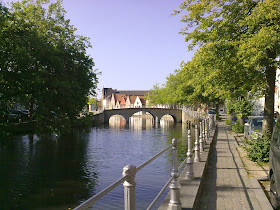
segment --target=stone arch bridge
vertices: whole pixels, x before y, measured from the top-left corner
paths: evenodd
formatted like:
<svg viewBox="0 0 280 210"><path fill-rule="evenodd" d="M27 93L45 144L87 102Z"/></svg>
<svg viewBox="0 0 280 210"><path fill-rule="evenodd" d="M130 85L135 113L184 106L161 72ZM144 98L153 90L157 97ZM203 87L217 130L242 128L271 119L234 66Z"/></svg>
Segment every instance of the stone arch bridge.
<svg viewBox="0 0 280 210"><path fill-rule="evenodd" d="M117 109L105 110L101 113L92 117L94 117L93 120L105 123L108 123L111 116L116 115L120 115L124 117L127 123L129 122L129 118L133 116L132 115L138 112L147 112L151 114L154 117L155 121L155 122L159 122L161 118L165 115L169 115L173 117L175 123L176 122L182 122L182 110L176 109L153 108L126 108L124 109Z"/></svg>

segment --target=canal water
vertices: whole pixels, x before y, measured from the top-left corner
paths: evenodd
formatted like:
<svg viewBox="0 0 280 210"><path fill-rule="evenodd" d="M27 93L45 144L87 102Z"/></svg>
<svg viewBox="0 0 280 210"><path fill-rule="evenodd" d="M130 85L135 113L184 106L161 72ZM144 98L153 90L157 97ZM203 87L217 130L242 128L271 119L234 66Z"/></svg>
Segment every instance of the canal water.
<svg viewBox="0 0 280 210"><path fill-rule="evenodd" d="M0 209L69 209L73 208L108 186L118 179L122 177L122 170L125 165L131 164L138 166L159 152L171 143L172 138L186 138L186 124L175 124L168 119L154 126L153 119L136 117L128 125L118 118L109 125L100 127L94 127L85 131L77 131L68 137L47 136L21 136L0 144ZM136 176L136 209L146 209L170 177L171 167L171 152L168 151L138 172ZM121 185L94 204L91 209L123 209L123 186ZM179 155L181 162L185 157L187 150L185 140L179 144ZM167 193L165 193L161 201Z"/></svg>

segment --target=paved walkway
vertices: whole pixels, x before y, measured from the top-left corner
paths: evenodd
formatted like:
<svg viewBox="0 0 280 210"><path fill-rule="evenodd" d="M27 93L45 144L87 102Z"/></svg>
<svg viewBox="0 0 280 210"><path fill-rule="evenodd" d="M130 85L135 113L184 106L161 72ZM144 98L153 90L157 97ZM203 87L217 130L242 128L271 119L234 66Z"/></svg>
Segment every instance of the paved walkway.
<svg viewBox="0 0 280 210"><path fill-rule="evenodd" d="M218 133L217 140L214 141L211 147L209 161L206 171L206 175L204 180L198 209L239 209L237 210L246 209L263 209L260 202L257 197L253 186L236 149L237 145L236 141L223 122L219 122L218 127Z"/></svg>

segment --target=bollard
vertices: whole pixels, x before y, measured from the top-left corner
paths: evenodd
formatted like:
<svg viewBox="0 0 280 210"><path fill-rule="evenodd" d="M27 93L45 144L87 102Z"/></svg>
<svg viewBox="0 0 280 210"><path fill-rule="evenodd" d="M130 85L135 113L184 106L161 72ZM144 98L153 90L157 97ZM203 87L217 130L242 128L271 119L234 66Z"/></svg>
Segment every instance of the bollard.
<svg viewBox="0 0 280 210"><path fill-rule="evenodd" d="M123 182L124 190L124 209L127 210L135 210L135 188L136 184L134 178L135 180L136 170L136 166L132 165L128 165L123 168L123 176L128 176L124 183Z"/></svg>
<svg viewBox="0 0 280 210"><path fill-rule="evenodd" d="M177 139L172 139L172 145L173 143L172 152L172 169L171 174L172 180L169 186L170 190L170 197L169 208L167 209L174 210L178 210L182 209L182 206L180 200L180 185L178 179L179 175L178 166L178 158L177 143Z"/></svg>
<svg viewBox="0 0 280 210"><path fill-rule="evenodd" d="M199 144L199 140L198 127L196 123L195 128L195 146L194 150L195 152L194 162L200 162L200 157Z"/></svg>
<svg viewBox="0 0 280 210"><path fill-rule="evenodd" d="M202 122L200 122L200 132L199 132L200 134L199 138L200 152L204 151L203 144L203 142L202 129L203 131L202 126Z"/></svg>
<svg viewBox="0 0 280 210"><path fill-rule="evenodd" d="M188 146L187 159L186 163L187 167L187 171L186 176L187 180L195 179L194 178L193 167L193 163L192 146L191 135L191 131L189 128L188 133Z"/></svg>

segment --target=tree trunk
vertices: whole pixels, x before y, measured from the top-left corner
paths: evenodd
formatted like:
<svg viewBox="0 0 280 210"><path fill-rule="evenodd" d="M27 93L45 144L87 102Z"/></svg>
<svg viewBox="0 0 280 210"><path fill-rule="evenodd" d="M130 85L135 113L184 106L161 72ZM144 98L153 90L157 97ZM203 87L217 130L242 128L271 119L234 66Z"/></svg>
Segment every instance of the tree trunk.
<svg viewBox="0 0 280 210"><path fill-rule="evenodd" d="M263 125L262 130L263 130L262 134L265 135L271 135L273 131L274 117L274 99L275 89L276 71L277 67L276 64L272 65L268 62L266 65L265 75L266 77L266 84L265 95L264 114ZM269 50L267 50L268 58L271 59L275 60L276 57L274 52L272 52Z"/></svg>
<svg viewBox="0 0 280 210"><path fill-rule="evenodd" d="M242 116L239 120L239 123L242 127L245 123L245 116Z"/></svg>
<svg viewBox="0 0 280 210"><path fill-rule="evenodd" d="M216 114L219 114L219 108L220 104L218 103L216 103L215 106Z"/></svg>

